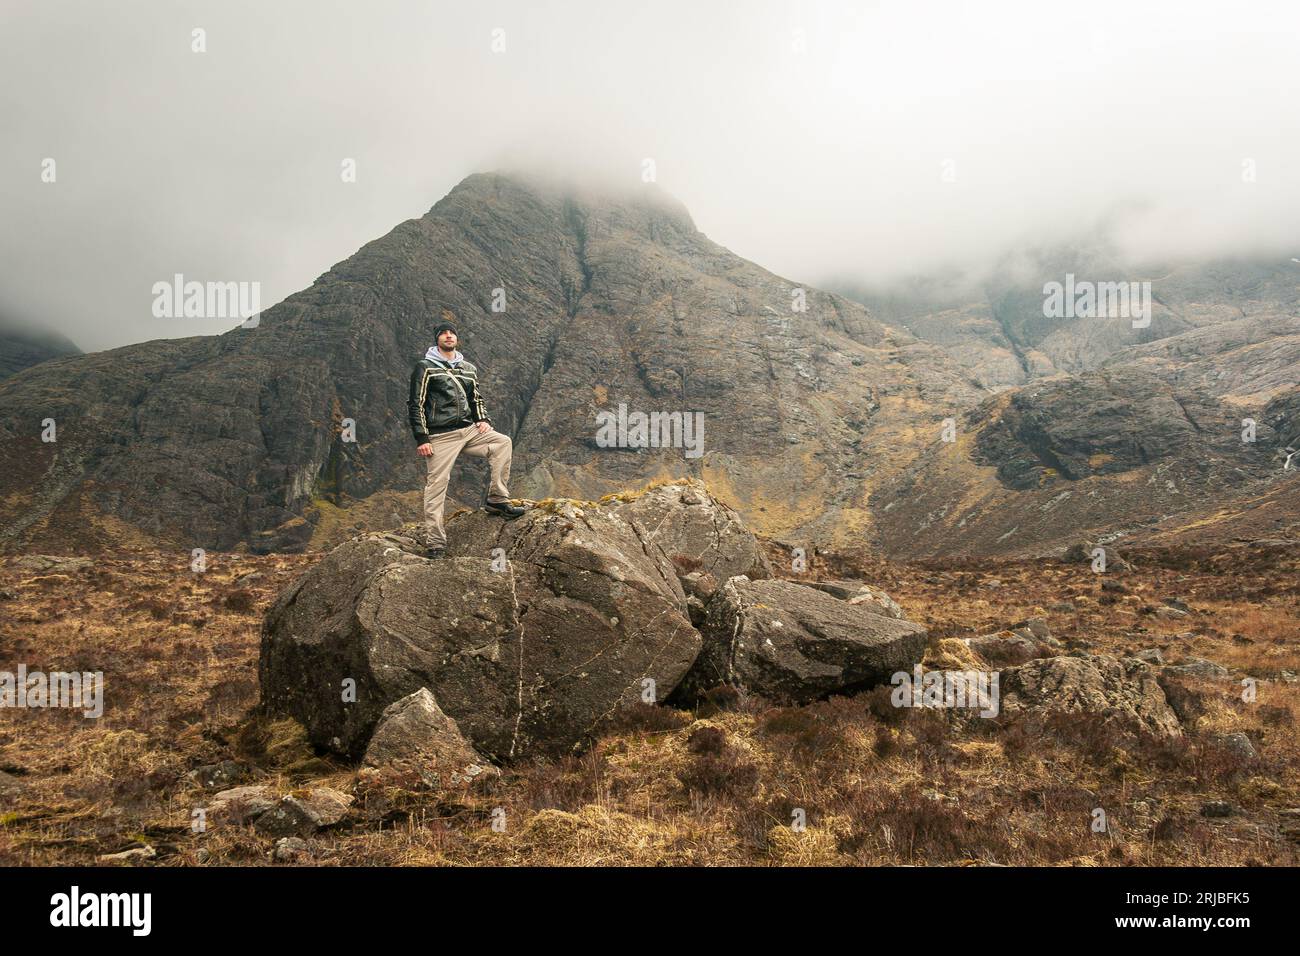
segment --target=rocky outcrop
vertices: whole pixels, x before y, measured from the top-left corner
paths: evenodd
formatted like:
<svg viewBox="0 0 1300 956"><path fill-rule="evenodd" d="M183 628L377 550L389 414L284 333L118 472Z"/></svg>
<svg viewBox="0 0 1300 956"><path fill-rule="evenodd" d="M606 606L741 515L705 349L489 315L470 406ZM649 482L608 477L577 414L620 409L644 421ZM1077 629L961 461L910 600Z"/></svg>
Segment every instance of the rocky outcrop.
<svg viewBox="0 0 1300 956"><path fill-rule="evenodd" d="M582 743L620 704L663 699L685 675L699 651L700 638L687 617L686 600L671 561L616 512L565 504L554 510L534 510L512 523L479 511L454 516L448 524L448 558L432 561L422 557L414 540L398 535L367 534L336 549L279 598L264 624L261 664L263 707L298 718L315 744L359 758L387 706L425 688L478 751L498 761L537 752L562 753Z"/></svg>
<svg viewBox="0 0 1300 956"><path fill-rule="evenodd" d="M893 673L909 669L921 660L928 635L921 625L891 618L849 604L815 588L782 580L752 581L742 576L730 579L714 597L701 630L705 642L699 658L678 695L687 700L719 685L734 684L778 703L804 703L836 693L844 693L887 681Z"/></svg>
<svg viewBox="0 0 1300 956"><path fill-rule="evenodd" d="M1004 713L1088 713L1117 718L1132 728L1137 728L1158 737L1182 736L1182 727L1157 680L1157 672L1142 661L1132 658L1119 659L1102 655L1077 657L1062 656L1040 659L1002 671L1000 679L1001 709Z"/></svg>
<svg viewBox="0 0 1300 956"><path fill-rule="evenodd" d="M873 685L920 661L926 642L925 628L797 583L729 574L738 568L767 573L754 536L732 511L692 483L675 483L600 503L550 501L511 522L483 511L462 512L449 519L446 557L430 560L407 533L365 534L338 547L277 598L264 623L260 667L263 710L299 720L313 743L380 769L414 770L430 788L472 784L496 774L488 765L535 754L558 755L583 746L625 705L691 699L724 682L776 701L808 701ZM692 624L692 599L704 607L699 631Z"/></svg>

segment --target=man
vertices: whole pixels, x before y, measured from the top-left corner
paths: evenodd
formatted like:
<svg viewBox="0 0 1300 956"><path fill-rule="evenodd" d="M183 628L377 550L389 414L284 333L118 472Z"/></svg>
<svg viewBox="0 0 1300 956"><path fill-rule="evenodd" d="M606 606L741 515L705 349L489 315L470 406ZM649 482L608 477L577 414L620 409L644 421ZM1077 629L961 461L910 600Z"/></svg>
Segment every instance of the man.
<svg viewBox="0 0 1300 956"><path fill-rule="evenodd" d="M490 481L485 510L512 520L523 514L525 509L511 505L507 488L512 452L511 438L494 430L483 401L475 367L457 351L458 336L454 325L445 321L435 329L435 344L416 365L411 375L408 405L410 423L417 445L417 453L427 460L427 476L424 497L429 559L445 556L446 535L442 516L451 469L460 452L489 459Z"/></svg>

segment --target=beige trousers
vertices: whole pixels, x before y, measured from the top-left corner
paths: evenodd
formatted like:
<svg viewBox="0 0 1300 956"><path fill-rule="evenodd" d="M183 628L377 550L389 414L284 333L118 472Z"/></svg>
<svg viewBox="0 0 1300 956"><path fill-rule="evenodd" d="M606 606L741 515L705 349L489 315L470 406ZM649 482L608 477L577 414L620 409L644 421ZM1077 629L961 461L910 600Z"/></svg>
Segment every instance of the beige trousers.
<svg viewBox="0 0 1300 956"><path fill-rule="evenodd" d="M503 502L509 500L508 484L512 453L512 442L510 437L491 429L481 435L473 424L464 428L432 435L430 441L434 453L427 459L427 476L424 494L424 505L429 547L444 547L446 543L443 515L446 496L452 466L462 451L471 456L488 458L490 472L490 483L487 498L488 502Z"/></svg>

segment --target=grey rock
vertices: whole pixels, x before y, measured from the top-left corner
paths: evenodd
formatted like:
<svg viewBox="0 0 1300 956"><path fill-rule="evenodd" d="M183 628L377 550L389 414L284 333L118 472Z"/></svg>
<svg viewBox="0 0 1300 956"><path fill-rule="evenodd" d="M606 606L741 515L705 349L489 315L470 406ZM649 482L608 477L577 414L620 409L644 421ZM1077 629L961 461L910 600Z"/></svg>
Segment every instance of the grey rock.
<svg viewBox="0 0 1300 956"><path fill-rule="evenodd" d="M1231 803L1224 801L1210 801L1203 804L1200 809L1200 815L1210 818L1225 818L1232 815L1234 811L1234 807Z"/></svg>
<svg viewBox="0 0 1300 956"><path fill-rule="evenodd" d="M816 589L788 581L772 580L752 581L740 575L727 581L715 596L702 629L704 645L694 668L683 683L683 697L694 697L720 684L733 684L773 701L801 703L887 681L894 672L911 669L925 652L926 630L916 623L895 620L846 603Z"/></svg>
<svg viewBox="0 0 1300 956"><path fill-rule="evenodd" d="M1230 672L1223 666L1199 657L1189 656L1183 658L1179 664L1166 666L1165 671L1170 674L1207 678L1222 678L1230 676Z"/></svg>
<svg viewBox="0 0 1300 956"><path fill-rule="evenodd" d="M310 856L310 848L306 841L298 837L289 836L278 839L271 853L272 859L277 862L292 862Z"/></svg>
<svg viewBox="0 0 1300 956"><path fill-rule="evenodd" d="M1038 644L1030 637L1008 631L1001 632L965 639L965 643L989 664L996 666L1008 666L1024 663L1039 655Z"/></svg>
<svg viewBox="0 0 1300 956"><path fill-rule="evenodd" d="M1149 664L1154 664L1159 665L1164 663L1163 655L1158 648L1149 648L1140 650L1133 655L1136 659L1141 660Z"/></svg>
<svg viewBox="0 0 1300 956"><path fill-rule="evenodd" d="M185 782L209 790L221 790L242 782L248 775L248 768L232 759L196 768L185 775Z"/></svg>
<svg viewBox="0 0 1300 956"><path fill-rule="evenodd" d="M97 862L108 863L127 863L132 864L152 859L157 856L157 851L151 846L146 846L134 848L116 853L97 856Z"/></svg>
<svg viewBox="0 0 1300 956"><path fill-rule="evenodd" d="M1257 753L1250 739L1245 733L1237 732L1225 735L1220 738L1220 743L1232 754L1242 760L1250 760L1257 757Z"/></svg>
<svg viewBox="0 0 1300 956"><path fill-rule="evenodd" d="M345 817L353 799L350 795L329 788L319 787L286 794L275 804L256 818L254 828L264 836L275 837L301 836L308 835L338 823Z"/></svg>
<svg viewBox="0 0 1300 956"><path fill-rule="evenodd" d="M499 776L499 771L465 739L456 723L443 712L428 689L423 688L389 705L384 711L368 744L362 763L370 767L409 767L415 770L429 787L463 786L486 782Z"/></svg>
<svg viewBox="0 0 1300 956"><path fill-rule="evenodd" d="M215 816L225 816L237 823L249 822L274 807L277 799L270 787L265 785L248 785L232 788L215 794L210 800L208 810Z"/></svg>
<svg viewBox="0 0 1300 956"><path fill-rule="evenodd" d="M888 594L884 591L871 585L864 584L857 593L848 598L849 604L895 620L909 620L903 608Z"/></svg>
<svg viewBox="0 0 1300 956"><path fill-rule="evenodd" d="M745 575L753 579L768 577L772 574L757 540L734 510L717 500L696 483L682 482L655 487L628 500L608 503L608 511L631 524L646 548L659 549L669 558L681 579L697 571L711 579L715 591L718 583L736 575ZM696 591L701 598L712 596ZM707 587L708 580L698 579Z"/></svg>
<svg viewBox="0 0 1300 956"><path fill-rule="evenodd" d="M1155 672L1144 663L1133 658L1117 659L1103 654L1076 657L1053 657L1036 660L1001 672L1001 709L1008 714L1026 711L1045 713L1092 713L1123 718L1158 737L1182 736L1182 728L1155 676Z"/></svg>
<svg viewBox="0 0 1300 956"><path fill-rule="evenodd" d="M686 598L671 560L624 517L606 508L581 508L571 503L552 509L537 508L509 523L479 510L449 520L447 558L425 560L414 541L398 535L364 535L336 548L279 597L264 623L260 669L264 708L298 718L315 744L359 759L385 707L425 687L478 751L499 762L532 753L563 754L588 741L603 720L621 705L639 702L652 680L658 701L670 694L695 660L702 640L689 621ZM342 680L356 680L356 703L341 700ZM490 554L500 547L508 558L504 571L493 571Z"/></svg>

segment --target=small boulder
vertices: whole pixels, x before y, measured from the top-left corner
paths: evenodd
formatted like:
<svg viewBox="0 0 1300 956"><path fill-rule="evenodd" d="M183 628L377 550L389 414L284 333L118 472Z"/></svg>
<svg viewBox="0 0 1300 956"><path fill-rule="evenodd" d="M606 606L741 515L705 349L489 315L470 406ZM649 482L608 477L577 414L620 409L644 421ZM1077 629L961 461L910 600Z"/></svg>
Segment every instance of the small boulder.
<svg viewBox="0 0 1300 956"><path fill-rule="evenodd" d="M257 817L254 827L261 834L272 837L305 836L338 823L344 818L353 799L350 795L328 788L321 787L292 792L284 796L273 806Z"/></svg>
<svg viewBox="0 0 1300 956"><path fill-rule="evenodd" d="M455 721L443 712L428 689L423 688L388 706L381 716L363 759L363 765L375 768L411 768L431 788L468 785L498 777L500 772L465 739Z"/></svg>
<svg viewBox="0 0 1300 956"><path fill-rule="evenodd" d="M273 807L276 799L272 789L265 785L249 785L236 787L217 793L212 797L208 807L209 812L215 816L225 816L237 823L244 823L253 820Z"/></svg>
<svg viewBox="0 0 1300 956"><path fill-rule="evenodd" d="M710 603L702 634L705 643L693 669L683 682L682 699L694 699L717 685L732 684L779 703L802 703L888 681L893 673L910 669L921 660L926 644L926 630L919 624L891 619L836 599L814 588L783 580L752 580L740 575L729 580Z"/></svg>
<svg viewBox="0 0 1300 956"><path fill-rule="evenodd" d="M908 620L904 610L889 594L878 588L864 584L855 595L851 596L848 600L850 604L895 620Z"/></svg>
<svg viewBox="0 0 1300 956"><path fill-rule="evenodd" d="M1257 752L1249 737L1244 733L1240 732L1228 733L1220 738L1220 744L1232 755L1242 760L1254 760L1257 756Z"/></svg>
<svg viewBox="0 0 1300 956"><path fill-rule="evenodd" d="M1037 656L1039 652L1038 644L1028 636L1007 631L994 633L965 639L965 643L987 663L994 666L1010 666L1027 662Z"/></svg>
<svg viewBox="0 0 1300 956"><path fill-rule="evenodd" d="M293 862L310 857L310 848L306 841L298 837L285 837L278 839L270 857L277 862Z"/></svg>
<svg viewBox="0 0 1300 956"><path fill-rule="evenodd" d="M232 787L245 779L248 773L248 768L234 760L226 760L218 763L199 767L186 774L184 779L188 784L208 790L219 790Z"/></svg>

